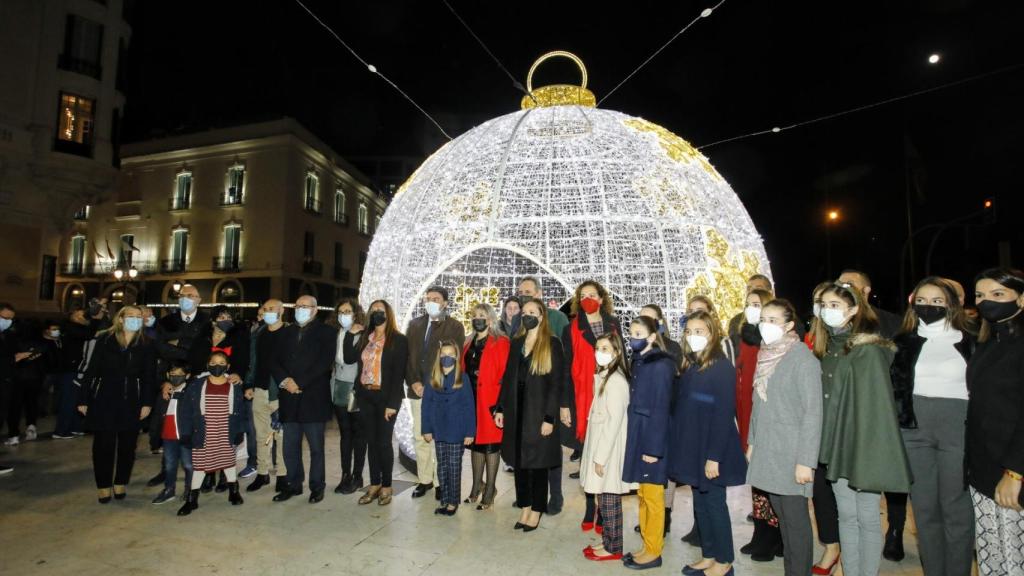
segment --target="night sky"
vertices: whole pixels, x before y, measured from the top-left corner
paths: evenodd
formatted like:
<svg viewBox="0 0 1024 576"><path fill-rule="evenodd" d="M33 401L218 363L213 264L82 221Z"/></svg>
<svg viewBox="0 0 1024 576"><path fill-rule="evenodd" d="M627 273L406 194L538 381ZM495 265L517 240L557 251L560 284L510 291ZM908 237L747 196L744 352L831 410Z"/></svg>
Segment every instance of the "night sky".
<svg viewBox="0 0 1024 576"><path fill-rule="evenodd" d="M780 294L805 306L814 283L827 278L825 212L835 206L843 215L831 232L832 275L849 266L870 272L882 307L900 310L900 252L908 233L906 192L909 184L914 229L932 226L916 236L916 278L905 275L908 290L924 273L926 252L938 225L980 211L986 198L995 197L995 217L979 214L943 231L931 261L931 271L969 283L979 269L998 263L998 241L1009 241L1014 263L1020 266L1024 240L1019 224L1024 176L1024 71L1023 67L937 92L793 130L715 146L703 151L741 197L764 239ZM701 20L601 105L658 123L698 146L732 136L810 119L1024 62L1024 3L1011 1L925 0L918 2L780 2L729 0L708 19ZM291 0L178 2L139 2L133 14L124 140L130 141L292 115L346 157L405 156L424 158L445 140L409 103L361 65ZM341 37L427 109L453 137L490 118L517 110L521 93L439 0L351 2L305 0ZM537 56L554 48L572 51L584 60L590 74L589 88L600 98L711 2L636 1L621 3L548 2L537 4L448 0L520 82ZM578 73L568 61L553 60L539 70L534 84L577 83ZM943 56L938 66L926 62L933 51Z"/></svg>

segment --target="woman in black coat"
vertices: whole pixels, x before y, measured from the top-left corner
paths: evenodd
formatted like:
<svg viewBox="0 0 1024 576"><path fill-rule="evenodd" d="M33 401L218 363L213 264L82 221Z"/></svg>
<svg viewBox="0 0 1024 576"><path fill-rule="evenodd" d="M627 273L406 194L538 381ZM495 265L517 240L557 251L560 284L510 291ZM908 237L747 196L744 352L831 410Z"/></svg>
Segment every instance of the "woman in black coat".
<svg viewBox="0 0 1024 576"><path fill-rule="evenodd" d="M360 426L367 444L370 475L370 485L367 491L358 501L363 506L377 499L380 506L389 505L393 498L392 475L394 456L392 440L395 421L404 397L404 384L409 352L407 337L398 331L392 307L385 301L379 299L369 306L369 335L355 344L356 337L363 332L364 326L354 324L343 339L343 359L346 364L357 363L357 380L355 384L355 395L361 420Z"/></svg>
<svg viewBox="0 0 1024 576"><path fill-rule="evenodd" d="M1024 547L1021 528L1024 524L1024 494L1021 489L1024 468L1024 334L1024 272L1010 269L990 269L979 275L975 283L977 308L983 321L979 335L979 344L967 367L967 383L970 394L967 419L967 465L976 519L977 557L981 574L1021 574L1024 570L1021 552Z"/></svg>
<svg viewBox="0 0 1024 576"><path fill-rule="evenodd" d="M559 394L562 383L563 357L561 342L552 335L548 322L547 311L539 300L531 300L523 306L521 332L512 340L498 403L493 409L495 424L504 430L502 442L502 458L514 467L517 503L522 510L521 517L514 528L529 532L536 529L547 503L548 469L561 464L561 450L558 436L553 433L559 416Z"/></svg>
<svg viewBox="0 0 1024 576"><path fill-rule="evenodd" d="M85 417L85 428L94 434L92 452L95 478L100 503L108 503L112 496L120 500L126 497L126 488L131 476L140 421L149 415L154 397L156 373L156 360L153 346L142 334L142 311L136 306L125 306L115 315L112 328L99 334L89 359L81 386L79 410Z"/></svg>

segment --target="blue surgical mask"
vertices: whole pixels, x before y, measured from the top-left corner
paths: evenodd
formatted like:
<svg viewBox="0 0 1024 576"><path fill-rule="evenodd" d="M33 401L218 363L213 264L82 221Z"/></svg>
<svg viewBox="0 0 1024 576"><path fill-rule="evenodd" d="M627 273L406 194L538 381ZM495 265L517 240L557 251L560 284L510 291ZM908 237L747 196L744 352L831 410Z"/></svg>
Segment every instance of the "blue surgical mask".
<svg viewBox="0 0 1024 576"><path fill-rule="evenodd" d="M182 312L188 313L192 312L195 308L196 303L193 299L185 297L181 297L179 300L179 307Z"/></svg>
<svg viewBox="0 0 1024 576"><path fill-rule="evenodd" d="M353 324L353 314L338 314L338 321L342 328L346 330L350 329Z"/></svg>
<svg viewBox="0 0 1024 576"><path fill-rule="evenodd" d="M630 338L629 344L631 349L635 353L639 353L649 346L649 341L645 338Z"/></svg>
<svg viewBox="0 0 1024 576"><path fill-rule="evenodd" d="M150 316L145 319L145 327L150 328L154 326L156 321L156 317L154 316Z"/></svg>
<svg viewBox="0 0 1024 576"><path fill-rule="evenodd" d="M0 318L0 332L5 331L11 327L13 320L5 318Z"/></svg>
<svg viewBox="0 0 1024 576"><path fill-rule="evenodd" d="M263 320L266 325L275 325L278 321L278 314L275 312L264 312L263 316Z"/></svg>
<svg viewBox="0 0 1024 576"><path fill-rule="evenodd" d="M295 308L295 316L296 322L302 325L306 323L311 319L312 315L312 311L308 309L304 308Z"/></svg>
<svg viewBox="0 0 1024 576"><path fill-rule="evenodd" d="M456 362L456 358L449 356L442 356L440 359L440 363L443 368L451 368L455 366Z"/></svg>
<svg viewBox="0 0 1024 576"><path fill-rule="evenodd" d="M425 308L428 315L432 318L439 316L441 312L441 306L439 303L430 301L425 304Z"/></svg>
<svg viewBox="0 0 1024 576"><path fill-rule="evenodd" d="M126 332L134 333L140 331L143 325L143 321L141 317L125 317L124 320L124 328Z"/></svg>

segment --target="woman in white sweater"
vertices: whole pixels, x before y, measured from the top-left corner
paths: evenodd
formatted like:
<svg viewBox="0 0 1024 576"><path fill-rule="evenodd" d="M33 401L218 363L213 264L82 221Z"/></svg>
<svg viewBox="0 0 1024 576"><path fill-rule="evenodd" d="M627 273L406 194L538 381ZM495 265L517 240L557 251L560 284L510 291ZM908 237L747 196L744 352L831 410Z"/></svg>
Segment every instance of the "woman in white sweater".
<svg viewBox="0 0 1024 576"><path fill-rule="evenodd" d="M597 338L595 348L597 372L594 378L594 398L591 407L581 460L580 481L585 493L596 495L603 522L602 545L584 548L584 557L596 561L621 560L623 551L623 522L621 496L637 488L636 484L622 482L622 474L626 448L627 414L629 402L629 370L621 339L617 334L609 333Z"/></svg>

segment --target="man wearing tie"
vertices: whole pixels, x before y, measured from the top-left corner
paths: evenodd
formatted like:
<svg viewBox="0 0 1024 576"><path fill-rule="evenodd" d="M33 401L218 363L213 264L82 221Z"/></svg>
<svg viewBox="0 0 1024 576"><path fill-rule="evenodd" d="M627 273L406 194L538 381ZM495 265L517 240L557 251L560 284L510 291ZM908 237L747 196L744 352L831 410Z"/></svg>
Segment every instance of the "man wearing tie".
<svg viewBox="0 0 1024 576"><path fill-rule="evenodd" d="M418 484L412 494L412 498L419 498L437 484L436 460L433 446L423 439L421 431L421 408L424 385L429 385L432 364L437 358L440 341L454 341L462 351L465 338L465 329L461 322L447 315L448 293L444 287L435 286L427 289L424 299L426 314L411 320L407 332L409 347L409 360L406 378L406 382L410 383L407 394L413 417ZM434 495L439 499L439 491Z"/></svg>

